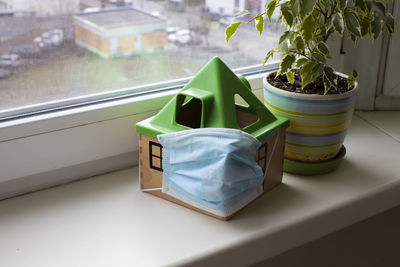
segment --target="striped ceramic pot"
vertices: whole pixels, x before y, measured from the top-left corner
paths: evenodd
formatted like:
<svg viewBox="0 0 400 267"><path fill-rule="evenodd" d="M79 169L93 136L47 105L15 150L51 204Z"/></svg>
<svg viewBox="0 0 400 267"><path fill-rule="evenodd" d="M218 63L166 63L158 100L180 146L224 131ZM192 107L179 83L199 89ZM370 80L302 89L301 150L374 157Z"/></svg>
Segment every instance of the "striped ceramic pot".
<svg viewBox="0 0 400 267"><path fill-rule="evenodd" d="M290 126L287 130L286 136L285 153L285 157L289 159L307 162L316 162L328 160L335 157L339 151L341 147L352 118L356 96L358 91L358 85L356 84L354 89L343 94L337 95L309 95L285 91L277 88L268 83L265 76L263 80L264 94L264 101L269 110L275 114L290 119ZM348 77L342 74L338 74L344 77Z"/></svg>

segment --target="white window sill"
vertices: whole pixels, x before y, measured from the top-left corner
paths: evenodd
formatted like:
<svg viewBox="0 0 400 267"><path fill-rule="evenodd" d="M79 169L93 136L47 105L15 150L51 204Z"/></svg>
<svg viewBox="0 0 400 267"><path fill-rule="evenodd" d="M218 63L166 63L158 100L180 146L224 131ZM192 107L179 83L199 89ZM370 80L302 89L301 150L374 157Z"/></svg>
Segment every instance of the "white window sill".
<svg viewBox="0 0 400 267"><path fill-rule="evenodd" d="M306 177L284 174L283 184L260 198L227 222L220 221L145 193L139 191L136 167L6 200L0 202L0 257L3 264L10 266L151 266L187 264L194 266L248 266L382 212L400 204L400 167L398 160L400 141L379 129L365 120L370 115L360 112L354 119L345 144L348 151L345 160L336 172L320 177ZM393 112L386 116L392 117L392 130L396 131L396 122L399 112Z"/></svg>

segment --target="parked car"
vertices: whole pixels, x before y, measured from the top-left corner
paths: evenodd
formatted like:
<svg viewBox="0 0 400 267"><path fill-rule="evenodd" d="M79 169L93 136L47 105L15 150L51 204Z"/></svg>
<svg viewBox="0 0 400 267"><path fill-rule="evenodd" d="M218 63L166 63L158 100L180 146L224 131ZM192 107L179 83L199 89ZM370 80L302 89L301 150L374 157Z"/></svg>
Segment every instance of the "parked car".
<svg viewBox="0 0 400 267"><path fill-rule="evenodd" d="M49 31L42 34L42 39L45 44L56 45L56 46L60 45L63 41L63 31L59 29L55 29L50 31Z"/></svg>
<svg viewBox="0 0 400 267"><path fill-rule="evenodd" d="M178 45L182 46L186 45L190 45L192 37L191 38L191 34L189 30L180 30L175 33L176 38L175 43Z"/></svg>
<svg viewBox="0 0 400 267"><path fill-rule="evenodd" d="M41 36L37 37L36 36L33 40L33 43L36 45L38 46L36 47L43 48L45 45Z"/></svg>
<svg viewBox="0 0 400 267"><path fill-rule="evenodd" d="M11 53L20 55L21 58L33 58L38 57L40 53L40 49L36 46L32 44L28 44L30 45L25 45L14 47L15 48L11 49Z"/></svg>
<svg viewBox="0 0 400 267"><path fill-rule="evenodd" d="M202 43L202 42L201 38L192 32L190 32L190 30L185 29L183 30L179 30L174 33L169 34L168 37L168 41L180 46L191 45L198 45Z"/></svg>
<svg viewBox="0 0 400 267"><path fill-rule="evenodd" d="M168 28L167 26L167 30L166 28L168 34L172 34L175 33L181 29L178 27L173 26L169 26Z"/></svg>
<svg viewBox="0 0 400 267"><path fill-rule="evenodd" d="M1 66L16 67L20 65L20 55L18 54L13 53L9 54L5 54L1 55L0 60L0 64Z"/></svg>
<svg viewBox="0 0 400 267"><path fill-rule="evenodd" d="M176 35L177 32L181 30L180 29L179 27L167 27L167 30L166 28L168 35L168 42L173 43L175 43L177 38Z"/></svg>
<svg viewBox="0 0 400 267"><path fill-rule="evenodd" d="M176 37L175 33L181 29L178 27L170 26L168 27L167 28L168 38L168 42L173 43L175 43L176 39Z"/></svg>
<svg viewBox="0 0 400 267"><path fill-rule="evenodd" d="M53 45L57 46L61 44L62 44L63 40L64 40L63 31L59 29L54 29L43 33L42 36L37 36L39 37L34 38L33 42L39 47L42 48L46 46L50 46Z"/></svg>

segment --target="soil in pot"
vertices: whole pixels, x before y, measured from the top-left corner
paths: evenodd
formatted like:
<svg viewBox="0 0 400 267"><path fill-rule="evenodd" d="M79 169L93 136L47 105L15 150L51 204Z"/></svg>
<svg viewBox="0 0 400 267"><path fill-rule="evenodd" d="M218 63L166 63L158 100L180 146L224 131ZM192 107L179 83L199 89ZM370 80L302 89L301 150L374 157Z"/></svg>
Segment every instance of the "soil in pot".
<svg viewBox="0 0 400 267"><path fill-rule="evenodd" d="M299 70L294 70L295 82L292 84L287 80L286 75L276 75L276 71L267 76L267 81L272 85L277 88L291 92L306 94L315 94L324 95L325 91L323 82L321 78L313 81L309 84L303 89L301 87L301 79L300 75ZM342 94L351 90L355 87L353 86L349 87L347 79L340 76L338 76L338 90L332 88L326 93L330 95L335 94Z"/></svg>

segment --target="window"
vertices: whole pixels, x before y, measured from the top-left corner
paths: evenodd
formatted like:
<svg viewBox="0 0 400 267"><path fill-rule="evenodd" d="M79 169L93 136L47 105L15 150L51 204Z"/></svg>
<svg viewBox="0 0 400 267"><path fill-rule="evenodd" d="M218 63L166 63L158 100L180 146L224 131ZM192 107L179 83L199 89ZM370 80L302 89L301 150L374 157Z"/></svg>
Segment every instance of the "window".
<svg viewBox="0 0 400 267"><path fill-rule="evenodd" d="M233 15L236 11L234 1L189 0L185 1L151 1L143 0L121 1L82 0L54 1L2 0L0 4L1 14L9 14L0 18L0 198L29 191L134 165L138 160L138 144L134 128L135 123L156 114L200 68L214 56L218 56L239 74L246 75L255 94L262 100L262 73L259 65L268 48L276 47L282 29L267 23L262 38L254 29L254 25L247 24L225 45L225 27L233 21ZM95 23L109 18L103 15L119 11L130 17L131 8L141 10L156 20L166 20L165 29L154 29L154 35L144 33L139 36L128 35L114 36L102 35L101 27L89 27ZM380 64L364 64L357 53L350 51L354 44L345 42L346 54L339 58L342 69L355 62L368 67L369 74L359 67L359 76L374 77L371 68ZM151 165L162 170L161 148L153 144ZM265 166L267 146L258 153L260 167ZM265 71L278 69L279 61L264 66ZM367 47L362 53L370 55L375 49ZM360 94L369 94L370 90L361 90ZM240 10L247 1L240 0ZM332 56L340 50L331 49ZM114 51L116 56L106 56ZM137 50L143 46L149 50ZM218 13L222 6L224 14ZM370 87L377 83L369 82ZM104 40L109 36L109 43ZM371 62L376 63L375 56ZM272 20L277 19L274 13Z"/></svg>
<svg viewBox="0 0 400 267"><path fill-rule="evenodd" d="M153 169L163 172L162 163L162 147L160 144L150 141L149 142L149 146L150 168Z"/></svg>
<svg viewBox="0 0 400 267"><path fill-rule="evenodd" d="M280 28L267 26L262 37L248 24L227 45L225 41L225 27L233 22L233 16L237 10L237 4L242 1L211 1L205 0L167 1L134 0L126 1L78 0L41 0L33 2L28 0L13 1L5 0L0 7L2 14L7 14L0 17L0 120L26 114L57 109L127 96L154 89L153 84L169 82L192 76L214 56L218 55L233 69L260 64L269 44L273 47L277 46Z"/></svg>

